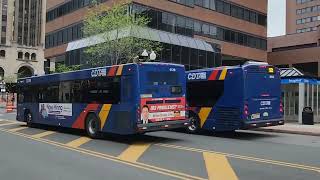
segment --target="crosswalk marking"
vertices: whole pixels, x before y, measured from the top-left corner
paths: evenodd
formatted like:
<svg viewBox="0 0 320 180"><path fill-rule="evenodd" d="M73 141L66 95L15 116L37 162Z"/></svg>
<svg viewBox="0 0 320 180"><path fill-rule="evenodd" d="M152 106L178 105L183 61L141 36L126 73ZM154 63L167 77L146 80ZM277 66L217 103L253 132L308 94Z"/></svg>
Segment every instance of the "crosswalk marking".
<svg viewBox="0 0 320 180"><path fill-rule="evenodd" d="M123 152L118 156L120 159L132 162L136 162L149 147L152 144L146 143L137 143L139 144L135 144L131 145Z"/></svg>
<svg viewBox="0 0 320 180"><path fill-rule="evenodd" d="M52 134L56 132L53 131L47 131L37 134L31 136L31 137L36 138L41 138Z"/></svg>
<svg viewBox="0 0 320 180"><path fill-rule="evenodd" d="M209 179L210 180L238 180L238 178L228 161L228 159L224 155L206 152L203 152L203 155Z"/></svg>
<svg viewBox="0 0 320 180"><path fill-rule="evenodd" d="M68 143L66 145L71 147L76 148L90 141L91 139L87 137L81 137Z"/></svg>
<svg viewBox="0 0 320 180"><path fill-rule="evenodd" d="M20 127L11 129L8 131L12 132L15 132L25 129L29 128L25 126L24 127Z"/></svg>
<svg viewBox="0 0 320 180"><path fill-rule="evenodd" d="M9 122L11 123L6 123L0 124L0 126L4 126L9 125L18 124L14 122Z"/></svg>

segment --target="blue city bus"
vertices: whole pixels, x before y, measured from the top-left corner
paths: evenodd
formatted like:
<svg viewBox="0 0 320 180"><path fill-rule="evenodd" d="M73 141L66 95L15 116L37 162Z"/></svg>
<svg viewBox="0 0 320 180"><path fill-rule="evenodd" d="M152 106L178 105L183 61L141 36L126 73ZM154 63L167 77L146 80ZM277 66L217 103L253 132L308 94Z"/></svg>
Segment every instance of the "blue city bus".
<svg viewBox="0 0 320 180"><path fill-rule="evenodd" d="M41 124L86 130L89 137L96 138L103 132L125 135L144 133L150 131L166 130L168 129L185 127L189 124L186 115L186 101L185 97L186 91L185 66L165 63L133 63L122 65L112 66L81 70L72 72L51 74L42 76L35 76L27 78L19 79L17 83L18 88L17 120L27 122L27 125Z"/></svg>
<svg viewBox="0 0 320 180"><path fill-rule="evenodd" d="M190 108L188 108L190 120L190 124L187 129L187 132L194 133L201 129L222 132L232 132L241 129L250 129L260 127L281 125L284 124L283 117L283 107L281 99L280 74L278 69L266 63L252 62L248 62L241 66L223 67L195 70L186 72L187 86L187 102Z"/></svg>

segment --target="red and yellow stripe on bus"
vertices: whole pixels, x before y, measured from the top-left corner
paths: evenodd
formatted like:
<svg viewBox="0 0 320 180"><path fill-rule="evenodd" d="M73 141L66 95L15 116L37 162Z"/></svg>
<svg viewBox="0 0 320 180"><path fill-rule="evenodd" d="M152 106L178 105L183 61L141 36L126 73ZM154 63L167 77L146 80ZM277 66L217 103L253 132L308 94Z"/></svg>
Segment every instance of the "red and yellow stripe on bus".
<svg viewBox="0 0 320 180"><path fill-rule="evenodd" d="M228 69L227 71L227 68L222 68L224 69L216 69L212 71L208 79L209 80L225 80L227 73Z"/></svg>
<svg viewBox="0 0 320 180"><path fill-rule="evenodd" d="M88 104L86 107L80 114L77 118L75 122L72 124L72 128L83 129L85 128L85 120L89 112L96 112L99 108L99 104ZM98 118L99 117L101 122L100 126L101 130L102 130L107 121L107 120L112 104L103 104L98 114ZM114 66L108 69L107 76L110 77L117 76L121 76L122 74L123 69L123 65L119 65L121 66Z"/></svg>

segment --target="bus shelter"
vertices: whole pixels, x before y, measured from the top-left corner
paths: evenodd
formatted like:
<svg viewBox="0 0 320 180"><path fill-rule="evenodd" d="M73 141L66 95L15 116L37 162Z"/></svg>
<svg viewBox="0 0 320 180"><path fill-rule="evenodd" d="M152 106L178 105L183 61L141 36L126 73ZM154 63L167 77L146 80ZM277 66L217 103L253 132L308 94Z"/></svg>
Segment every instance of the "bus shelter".
<svg viewBox="0 0 320 180"><path fill-rule="evenodd" d="M281 79L282 95L284 107L284 118L286 122L295 122L302 123L302 112L304 107L311 107L314 113L314 118L315 122L320 122L320 118L319 113L320 112L319 101L320 91L319 93L320 80L315 77L309 77L305 76L295 68L286 68L281 70Z"/></svg>

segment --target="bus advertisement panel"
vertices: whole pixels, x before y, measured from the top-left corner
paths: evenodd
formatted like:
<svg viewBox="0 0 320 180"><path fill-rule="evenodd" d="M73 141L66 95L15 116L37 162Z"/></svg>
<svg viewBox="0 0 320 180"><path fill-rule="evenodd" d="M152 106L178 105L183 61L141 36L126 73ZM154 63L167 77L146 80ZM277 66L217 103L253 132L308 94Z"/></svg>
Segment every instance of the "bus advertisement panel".
<svg viewBox="0 0 320 180"><path fill-rule="evenodd" d="M278 69L265 63L260 63L250 62L241 66L223 67L196 70L190 71L186 73L187 85L187 102L190 106L189 111L189 116L192 124L186 129L192 133L202 128L203 129L217 131L233 131L239 129L247 129L259 127L279 125L283 125L283 108L281 100L280 74Z"/></svg>
<svg viewBox="0 0 320 180"><path fill-rule="evenodd" d="M186 118L185 113L185 99L186 98L183 97L179 98L142 98L141 101L141 117L143 124L150 123L152 123L164 121L173 121ZM161 102L158 104L150 104L150 102Z"/></svg>
<svg viewBox="0 0 320 180"><path fill-rule="evenodd" d="M18 90L17 121L26 121L28 125L37 124L42 124L87 130L88 136L96 137L102 132L106 132L118 134L130 134L184 127L188 125L188 121L185 116L186 104L185 100L186 90L186 81L184 77L185 71L183 66L179 65L163 63L141 63L137 64L129 64L89 69L71 72L31 77L18 80ZM162 75L162 77L145 77L150 73L156 75Z"/></svg>

